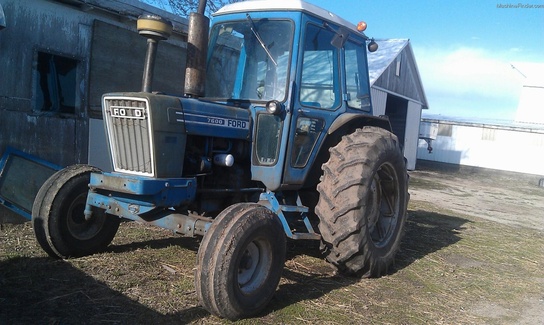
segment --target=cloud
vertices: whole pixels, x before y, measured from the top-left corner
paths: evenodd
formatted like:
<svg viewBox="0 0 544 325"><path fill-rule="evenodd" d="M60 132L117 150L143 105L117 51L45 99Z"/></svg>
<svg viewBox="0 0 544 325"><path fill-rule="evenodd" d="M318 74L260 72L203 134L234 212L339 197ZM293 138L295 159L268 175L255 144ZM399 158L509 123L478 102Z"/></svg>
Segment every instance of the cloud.
<svg viewBox="0 0 544 325"><path fill-rule="evenodd" d="M493 118L493 110L505 112L510 111L514 115L524 79L520 73L513 69L509 60L513 54L507 50L503 53L495 53L482 49L477 48L459 47L448 50L422 47L413 47L422 80L431 109L437 113L444 111L468 111L476 112L480 115L486 112Z"/></svg>
<svg viewBox="0 0 544 325"><path fill-rule="evenodd" d="M430 89L437 88L457 95L464 94L477 94L484 97L498 97L502 98L514 96L518 96L522 81L517 72L512 69L510 63L480 49L459 48L450 52L440 51L426 51L416 53L417 62L424 82L428 82Z"/></svg>

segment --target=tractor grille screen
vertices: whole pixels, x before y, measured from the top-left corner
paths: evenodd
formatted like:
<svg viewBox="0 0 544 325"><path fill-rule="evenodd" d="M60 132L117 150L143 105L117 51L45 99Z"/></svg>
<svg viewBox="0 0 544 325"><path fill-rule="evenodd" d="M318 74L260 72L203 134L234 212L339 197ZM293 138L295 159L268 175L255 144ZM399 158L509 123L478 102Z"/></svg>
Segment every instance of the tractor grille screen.
<svg viewBox="0 0 544 325"><path fill-rule="evenodd" d="M154 176L154 165L150 117L147 100L140 98L112 97L104 97L104 116L106 123L110 148L112 154L113 166L115 171L133 174L149 176Z"/></svg>

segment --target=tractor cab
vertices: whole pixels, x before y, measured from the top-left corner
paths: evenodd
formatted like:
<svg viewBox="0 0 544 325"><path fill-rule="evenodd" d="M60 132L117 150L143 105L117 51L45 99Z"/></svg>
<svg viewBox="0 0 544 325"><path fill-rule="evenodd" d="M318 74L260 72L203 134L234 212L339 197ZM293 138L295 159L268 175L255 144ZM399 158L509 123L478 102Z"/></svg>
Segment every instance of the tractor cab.
<svg viewBox="0 0 544 325"><path fill-rule="evenodd" d="M250 1L228 5L214 14L209 43L206 76L205 97L232 105L249 108L255 125L253 132L252 176L254 180L261 181L271 190L284 189L298 189L306 183L327 133L335 123L345 124L348 113L349 118L361 118L361 113L369 117L372 113L369 85L366 46L367 37L352 24L323 9L302 1Z"/></svg>

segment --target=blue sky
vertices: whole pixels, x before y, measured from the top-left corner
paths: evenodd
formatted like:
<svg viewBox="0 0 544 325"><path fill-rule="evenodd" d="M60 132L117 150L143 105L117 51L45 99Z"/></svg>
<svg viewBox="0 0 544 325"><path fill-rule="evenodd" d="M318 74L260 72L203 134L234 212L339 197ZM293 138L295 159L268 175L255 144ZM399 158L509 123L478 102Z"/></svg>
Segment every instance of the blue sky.
<svg viewBox="0 0 544 325"><path fill-rule="evenodd" d="M418 0L406 1L382 0L378 1L348 0L329 1L325 0L308 0L312 3L330 11L354 23L364 19L368 25L366 35L376 38L410 38L430 108L423 113L451 117L501 119L514 120L522 85L528 81L519 71L529 78L542 78L544 74L544 1L525 0L519 7L517 1L474 0ZM511 5L510 8L498 8L502 5Z"/></svg>

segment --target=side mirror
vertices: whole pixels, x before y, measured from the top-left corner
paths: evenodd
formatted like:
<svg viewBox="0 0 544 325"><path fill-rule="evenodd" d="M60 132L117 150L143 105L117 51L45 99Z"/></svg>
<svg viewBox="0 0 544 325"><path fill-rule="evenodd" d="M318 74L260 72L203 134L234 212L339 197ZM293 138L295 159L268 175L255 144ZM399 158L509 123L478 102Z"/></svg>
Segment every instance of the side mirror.
<svg viewBox="0 0 544 325"><path fill-rule="evenodd" d="M373 40L375 39L371 39L371 40L368 44L368 51L372 53L373 52L377 51L378 47L378 44Z"/></svg>

